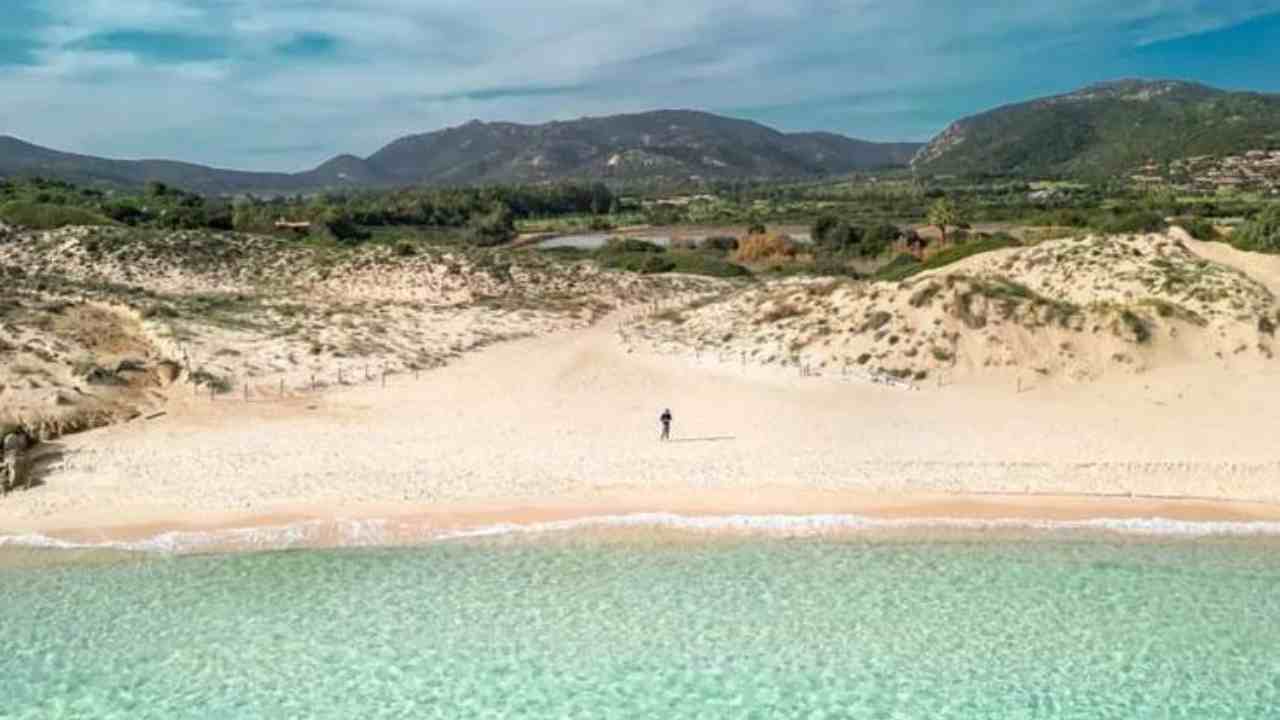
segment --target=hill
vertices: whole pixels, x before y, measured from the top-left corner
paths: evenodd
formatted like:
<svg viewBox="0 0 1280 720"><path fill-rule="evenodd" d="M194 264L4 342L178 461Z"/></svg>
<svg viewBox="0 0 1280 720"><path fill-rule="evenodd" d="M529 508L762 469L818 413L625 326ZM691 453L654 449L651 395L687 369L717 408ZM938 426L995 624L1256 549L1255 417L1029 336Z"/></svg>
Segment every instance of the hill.
<svg viewBox="0 0 1280 720"><path fill-rule="evenodd" d="M756 123L692 111L660 111L533 125L473 122L457 127L397 139L366 159L343 154L309 171L291 174L236 171L163 160L117 160L60 152L0 135L0 176L39 176L90 185L131 187L153 181L204 194L295 192L350 187L534 182L564 180L685 180L693 177L778 179L823 176L888 166L905 166L920 146L912 143L872 143L828 133L783 133Z"/></svg>
<svg viewBox="0 0 1280 720"><path fill-rule="evenodd" d="M1280 149L1280 95L1225 91L1193 83L1170 81L1124 80L1093 85L1072 93L1005 106L955 122L920 151L912 167L929 174L983 174L996 175L1101 177L1133 170L1149 162L1162 163L1186 157L1233 154L1262 149Z"/></svg>
<svg viewBox="0 0 1280 720"><path fill-rule="evenodd" d="M248 190L296 191L311 187L312 173L319 173L320 169L301 175L278 173L258 173L212 168L194 164L163 160L117 160L62 152L42 147L8 136L0 136L0 177L42 177L62 180L78 184L123 187L138 187L154 181L204 194L231 194Z"/></svg>
<svg viewBox="0 0 1280 720"><path fill-rule="evenodd" d="M370 157L368 164L389 178L404 183L522 182L573 178L652 179L721 178L775 178L831 175L885 166L906 165L918 144L878 144L825 133L786 134L756 123L692 111L659 111L535 125L472 122L456 128L399 139Z"/></svg>
<svg viewBox="0 0 1280 720"><path fill-rule="evenodd" d="M1186 364L1252 370L1274 363L1274 334L1280 309L1269 283L1275 276L1271 259L1196 241L1177 228L1166 234L1074 237L983 253L900 282L869 282L828 279L794 279L752 284L715 302L666 313L635 326L635 337L668 355L712 354L726 362L807 368L812 375L896 383L945 377L949 383L1007 373L1074 383Z"/></svg>

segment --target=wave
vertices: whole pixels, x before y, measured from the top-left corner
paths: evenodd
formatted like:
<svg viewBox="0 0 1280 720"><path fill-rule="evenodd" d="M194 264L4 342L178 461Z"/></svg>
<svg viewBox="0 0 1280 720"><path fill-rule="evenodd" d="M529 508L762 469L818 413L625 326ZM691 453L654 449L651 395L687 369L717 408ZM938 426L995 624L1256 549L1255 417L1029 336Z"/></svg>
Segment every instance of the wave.
<svg viewBox="0 0 1280 720"><path fill-rule="evenodd" d="M442 529L381 519L317 520L285 525L198 531L170 531L142 540L90 542L69 541L40 534L0 535L0 545L63 550L101 549L134 552L176 554L229 551L276 550L304 547L362 547L397 546L507 536L563 533L581 530L621 528L660 528L709 533L743 533L767 535L808 536L847 532L887 530L1002 530L1048 532L1079 531L1151 536L1199 537L1222 536L1280 536L1280 521L1186 521L1161 518L1099 519L1068 521L1012 518L996 519L942 518L881 518L847 514L787 515L682 515L671 513L638 513L634 514L596 516L522 524L501 523L462 529Z"/></svg>

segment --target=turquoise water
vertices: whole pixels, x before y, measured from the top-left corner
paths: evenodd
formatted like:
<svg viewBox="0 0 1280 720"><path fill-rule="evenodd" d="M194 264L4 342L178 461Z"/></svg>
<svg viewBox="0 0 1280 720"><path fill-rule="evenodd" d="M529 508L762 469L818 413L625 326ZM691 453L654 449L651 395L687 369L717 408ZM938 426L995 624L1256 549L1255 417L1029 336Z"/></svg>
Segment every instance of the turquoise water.
<svg viewBox="0 0 1280 720"><path fill-rule="evenodd" d="M1273 546L1220 542L1118 543L1073 539L1023 543L762 539L674 543L576 541L446 544L407 550L315 551L152 560L95 567L0 568L0 718L966 718L1280 718L1280 560Z"/></svg>

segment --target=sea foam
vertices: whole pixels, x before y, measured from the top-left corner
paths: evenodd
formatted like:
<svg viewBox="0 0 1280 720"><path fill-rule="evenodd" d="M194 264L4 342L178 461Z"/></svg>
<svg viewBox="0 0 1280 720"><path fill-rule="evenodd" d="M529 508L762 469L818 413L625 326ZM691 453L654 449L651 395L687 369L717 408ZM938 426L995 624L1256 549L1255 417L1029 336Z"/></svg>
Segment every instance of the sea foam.
<svg viewBox="0 0 1280 720"><path fill-rule="evenodd" d="M1280 536L1280 521L1188 521L1163 518L1103 518L1073 521L1014 518L990 519L954 518L884 518L847 514L782 515L683 515L671 513L636 513L585 517L532 523L500 523L461 529L399 524L386 519L364 519L316 520L284 525L197 531L170 531L140 540L91 542L70 541L41 534L0 535L0 545L70 550L97 549L176 554L236 550L272 550L305 547L368 547L454 541L504 536L564 533L580 530L623 528L656 528L712 533L742 533L788 536L810 536L846 532L889 530L991 530L1053 532L1073 531L1118 533L1128 535L1194 537L1225 536Z"/></svg>

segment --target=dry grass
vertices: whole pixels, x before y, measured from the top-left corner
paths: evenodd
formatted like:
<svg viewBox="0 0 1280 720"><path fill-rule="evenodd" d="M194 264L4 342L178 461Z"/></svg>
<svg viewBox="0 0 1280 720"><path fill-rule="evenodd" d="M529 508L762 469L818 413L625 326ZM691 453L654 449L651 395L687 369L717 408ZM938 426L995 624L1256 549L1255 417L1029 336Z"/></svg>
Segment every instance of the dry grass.
<svg viewBox="0 0 1280 720"><path fill-rule="evenodd" d="M788 236L777 233L748 235L740 241L738 250L733 255L734 261L740 263L761 263L774 261L795 259L799 253L799 249L795 242Z"/></svg>

